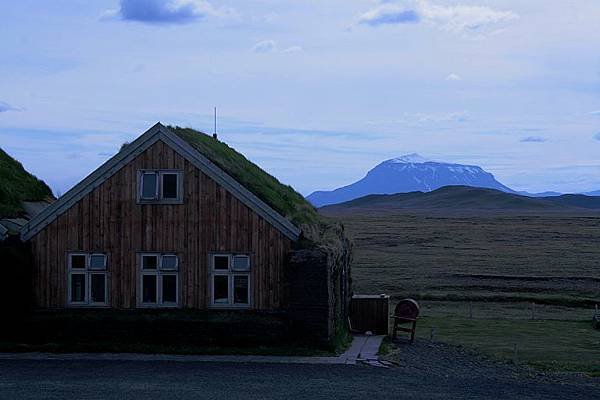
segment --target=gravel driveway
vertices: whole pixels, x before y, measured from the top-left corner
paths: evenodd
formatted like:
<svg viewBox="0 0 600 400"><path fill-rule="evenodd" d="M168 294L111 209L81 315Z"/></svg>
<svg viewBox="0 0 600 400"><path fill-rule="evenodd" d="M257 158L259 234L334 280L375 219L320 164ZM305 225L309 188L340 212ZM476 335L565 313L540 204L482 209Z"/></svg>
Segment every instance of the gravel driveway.
<svg viewBox="0 0 600 400"><path fill-rule="evenodd" d="M469 354L453 362L452 349L437 349L418 344L403 351L403 357L412 364L388 369L355 365L251 364L156 361L100 361L18 360L0 360L0 399L62 399L66 398L89 399L180 399L191 398L214 399L374 399L402 398L413 399L590 399L600 398L600 389L592 380L554 381L523 376L499 365L483 365ZM416 367L410 357L427 354L430 350L431 360Z"/></svg>

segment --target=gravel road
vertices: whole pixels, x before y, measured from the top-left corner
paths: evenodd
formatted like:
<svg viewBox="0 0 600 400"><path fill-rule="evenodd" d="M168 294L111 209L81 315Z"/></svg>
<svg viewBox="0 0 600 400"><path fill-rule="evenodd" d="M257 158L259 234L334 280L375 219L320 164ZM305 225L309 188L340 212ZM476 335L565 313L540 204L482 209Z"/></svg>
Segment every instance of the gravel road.
<svg viewBox="0 0 600 400"><path fill-rule="evenodd" d="M398 398L417 399L587 399L600 398L600 388L590 380L573 382L545 380L514 375L510 370L483 369L479 372L465 373L467 369L481 369L471 364L433 364L430 368L405 366L387 369L356 365L315 365L208 363L160 361L70 361L48 360L0 360L0 399L63 399L67 398L88 399L183 399L187 398L220 399L378 399ZM418 352L418 347L412 347L409 351Z"/></svg>

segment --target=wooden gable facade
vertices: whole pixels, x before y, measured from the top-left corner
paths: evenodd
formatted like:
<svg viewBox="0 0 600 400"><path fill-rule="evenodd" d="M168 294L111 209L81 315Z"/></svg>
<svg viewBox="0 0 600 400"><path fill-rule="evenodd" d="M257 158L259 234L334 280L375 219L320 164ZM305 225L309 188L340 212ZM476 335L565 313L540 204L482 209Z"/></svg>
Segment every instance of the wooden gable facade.
<svg viewBox="0 0 600 400"><path fill-rule="evenodd" d="M234 181L166 128L158 124L70 191L24 228L22 238L30 241L32 249L35 303L38 308L94 307L125 309L153 307L172 307L202 309L215 308L246 308L258 310L278 310L287 307L288 297L286 268L292 244L298 237L299 231L286 220ZM144 171L168 171L178 173L181 201L166 204L140 201L140 174Z"/></svg>

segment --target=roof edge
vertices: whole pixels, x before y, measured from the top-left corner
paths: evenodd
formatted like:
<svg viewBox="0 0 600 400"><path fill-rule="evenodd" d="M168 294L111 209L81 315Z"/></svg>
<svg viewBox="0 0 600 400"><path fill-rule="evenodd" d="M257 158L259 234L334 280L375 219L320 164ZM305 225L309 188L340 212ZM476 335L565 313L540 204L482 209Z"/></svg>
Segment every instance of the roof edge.
<svg viewBox="0 0 600 400"><path fill-rule="evenodd" d="M21 230L21 239L25 241L30 239L52 222L61 214L115 173L121 168L159 140L163 141L194 165L232 193L235 197L265 219L293 241L299 240L301 230L241 184L188 143L159 122L150 128L125 148L99 167L53 203L29 221Z"/></svg>

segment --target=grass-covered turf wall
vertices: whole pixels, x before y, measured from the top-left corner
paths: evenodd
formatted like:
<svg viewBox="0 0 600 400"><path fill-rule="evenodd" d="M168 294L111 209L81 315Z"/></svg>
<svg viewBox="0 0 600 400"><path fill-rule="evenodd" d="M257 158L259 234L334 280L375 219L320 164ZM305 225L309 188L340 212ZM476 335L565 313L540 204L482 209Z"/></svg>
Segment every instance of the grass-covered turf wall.
<svg viewBox="0 0 600 400"><path fill-rule="evenodd" d="M42 201L53 197L51 189L41 180L37 178L25 170L22 164L7 154L4 150L0 149L0 218L17 216L22 210L21 205L21 201Z"/></svg>
<svg viewBox="0 0 600 400"><path fill-rule="evenodd" d="M188 128L170 126L169 128L205 156L274 209L297 225L318 223L320 218L314 207L289 185L285 185L253 163L225 143L201 132Z"/></svg>

